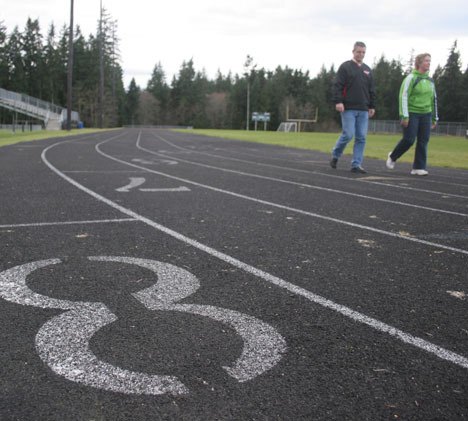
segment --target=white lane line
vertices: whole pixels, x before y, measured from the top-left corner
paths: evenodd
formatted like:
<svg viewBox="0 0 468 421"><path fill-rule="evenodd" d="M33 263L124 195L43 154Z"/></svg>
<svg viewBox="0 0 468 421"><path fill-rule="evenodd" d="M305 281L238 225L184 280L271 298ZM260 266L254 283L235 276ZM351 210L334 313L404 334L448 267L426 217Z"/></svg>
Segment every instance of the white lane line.
<svg viewBox="0 0 468 421"><path fill-rule="evenodd" d="M188 192L191 190L190 189L184 186L179 186L181 187L169 188L140 188L139 190L143 192Z"/></svg>
<svg viewBox="0 0 468 421"><path fill-rule="evenodd" d="M91 170L70 170L66 171L62 171L65 173L74 174L74 173L81 174L79 173L90 174L118 174L123 173L121 174L136 173L141 173L141 171L135 170L95 170L97 171Z"/></svg>
<svg viewBox="0 0 468 421"><path fill-rule="evenodd" d="M457 169L457 175L438 174L444 169L435 167L433 171L437 172L437 177L442 178L450 179L450 182L435 180L427 177L424 179L424 183L440 184L455 186L467 187L466 183L462 184L452 182L455 180L466 181L466 177L468 176L468 171L464 169ZM383 170L377 170L376 173L384 176L389 175L391 176L386 179L392 179L392 176L396 176L406 180L404 181L414 180L414 177L409 174L409 170L405 175L400 172L393 173L385 169ZM339 178L343 180L353 180L352 178L315 171L310 171L311 173L323 175L325 177ZM305 162L318 163L322 167L329 168L328 162L323 160L304 160L302 159L298 162ZM298 161L292 161L288 159L273 157L272 160L290 163L297 163ZM304 158L304 153L291 153L288 149L288 154L294 157ZM236 151L236 155L246 155L252 157L251 153ZM230 153L230 151L220 147L214 148L217 150ZM258 149L251 149L251 151L263 153ZM382 165L386 158L385 159L381 158ZM198 142L196 141L192 141L192 145ZM312 150L304 152L313 152ZM374 160L379 158L370 158ZM223 158L223 155L218 157ZM356 181L361 180L356 178ZM292 168L290 169L294 170L296 169ZM202 153L195 151L193 152ZM250 161L252 163L256 163L251 161Z"/></svg>
<svg viewBox="0 0 468 421"><path fill-rule="evenodd" d="M76 221L54 222L30 223L12 224L8 224L0 225L0 228L8 228L31 227L51 226L70 225L93 224L110 223L133 222L138 221L133 218L122 218L118 219L93 220Z"/></svg>
<svg viewBox="0 0 468 421"><path fill-rule="evenodd" d="M270 164L253 161L220 155L210 153L182 147L177 145L155 133L151 132L153 136L182 151L195 153L218 158L261 166L281 169L310 174L314 174L330 178L335 178L348 181L356 181L370 183L368 184L383 185L389 187L404 189L445 196L467 199L468 196L459 195L455 194L406 186L377 182L368 177L354 178L345 177L333 174L329 174L318 171L313 171L281 166L280 165ZM407 181L411 180L410 176L399 176L396 174L389 174L389 177L383 176L381 177L390 180L395 178L400 181ZM466 184L453 183L449 183L425 178L425 182L466 187ZM440 177L449 177L443 175Z"/></svg>
<svg viewBox="0 0 468 421"><path fill-rule="evenodd" d="M44 163L59 176L77 188L93 197L97 200L131 217L139 220L143 223L176 239L257 277L277 286L307 299L326 308L333 310L353 320L366 325L380 332L385 333L403 342L414 346L447 361L462 367L468 370L468 358L451 351L420 338L409 334L392 326L358 312L320 296L243 262L235 258L177 232L118 204L93 191L67 176L48 161L46 155L49 150L64 142L51 145L42 151L41 157ZM463 254L468 254L465 250L460 250ZM405 238L397 235L391 235L396 237Z"/></svg>
<svg viewBox="0 0 468 421"><path fill-rule="evenodd" d="M175 160L193 165L230 173L277 182L292 185L323 191L351 196L371 200L402 206L415 208L435 212L465 217L468 217L468 214L435 208L412 204L405 202L397 201L370 196L334 189L311 185L310 184L295 182L274 177L265 176L241 171L228 169L224 168L196 162L152 151L152 150L142 147L138 139L137 144L137 148L146 152L159 156L168 157ZM153 135L161 140L166 141L166 140L157 135Z"/></svg>
<svg viewBox="0 0 468 421"><path fill-rule="evenodd" d="M287 206L263 200L210 186L157 171L143 167L136 166L136 165L111 156L101 151L98 147L108 141L104 141L96 145L97 152L110 159L123 164L136 167L161 176L177 180L189 184L232 196L273 207L329 221L381 234L392 237L447 250L463 254L468 255L468 250L453 247L420 239L418 238L387 231L372 227L318 214Z"/></svg>
<svg viewBox="0 0 468 421"><path fill-rule="evenodd" d="M468 199L468 196L454 194L452 193L446 193L438 191L424 189L406 186L398 185L374 181L366 181L364 177L359 179L355 179L362 182L367 182L371 184L379 185L388 187L392 187L406 190L422 192L431 194L435 194L440 195L446 197L453 197L457 198Z"/></svg>

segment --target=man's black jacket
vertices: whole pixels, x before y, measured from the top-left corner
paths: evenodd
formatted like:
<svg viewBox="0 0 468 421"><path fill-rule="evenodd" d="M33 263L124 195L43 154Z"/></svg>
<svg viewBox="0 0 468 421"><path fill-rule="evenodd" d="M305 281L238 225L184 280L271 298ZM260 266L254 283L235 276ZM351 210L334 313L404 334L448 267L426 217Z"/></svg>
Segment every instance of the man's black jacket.
<svg viewBox="0 0 468 421"><path fill-rule="evenodd" d="M359 66L355 61L350 60L341 64L338 70L333 86L333 100L335 104L339 103L343 103L346 110L352 109L355 110L362 110L375 109L375 91L374 82L371 70L367 65L363 63Z"/></svg>

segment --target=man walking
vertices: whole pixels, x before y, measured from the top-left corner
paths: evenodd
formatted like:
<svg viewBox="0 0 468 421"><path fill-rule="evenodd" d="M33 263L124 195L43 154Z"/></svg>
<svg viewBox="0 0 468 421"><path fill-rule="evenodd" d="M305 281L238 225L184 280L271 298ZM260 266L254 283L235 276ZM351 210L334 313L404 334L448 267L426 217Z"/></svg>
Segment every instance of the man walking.
<svg viewBox="0 0 468 421"><path fill-rule="evenodd" d="M351 172L364 174L366 172L362 166L364 152L368 127L368 117L372 118L375 113L375 93L374 82L371 70L363 61L366 51L366 45L362 42L355 42L353 50L353 59L342 63L338 70L333 86L333 100L335 104L336 111L340 112L342 125L342 133L338 139L332 151L332 157L330 164L332 168L336 168L338 160L341 156L346 146L354 136L355 137L353 152L353 156L351 166Z"/></svg>

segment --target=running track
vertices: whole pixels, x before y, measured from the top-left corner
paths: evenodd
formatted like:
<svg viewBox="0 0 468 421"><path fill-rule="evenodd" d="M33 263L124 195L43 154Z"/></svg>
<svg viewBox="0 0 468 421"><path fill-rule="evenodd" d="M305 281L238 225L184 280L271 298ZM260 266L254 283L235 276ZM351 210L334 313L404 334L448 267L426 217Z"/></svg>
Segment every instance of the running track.
<svg viewBox="0 0 468 421"><path fill-rule="evenodd" d="M383 161L366 160L367 175L350 174L348 158L342 158L336 171L329 168L327 154L157 130L130 129L8 146L0 149L0 240L1 254L0 279L1 379L0 418L8 420L262 419L372 420L383 419L466 419L468 415L468 274L468 171L429 168L430 177L411 178L408 165L397 163L395 171L387 171Z"/></svg>

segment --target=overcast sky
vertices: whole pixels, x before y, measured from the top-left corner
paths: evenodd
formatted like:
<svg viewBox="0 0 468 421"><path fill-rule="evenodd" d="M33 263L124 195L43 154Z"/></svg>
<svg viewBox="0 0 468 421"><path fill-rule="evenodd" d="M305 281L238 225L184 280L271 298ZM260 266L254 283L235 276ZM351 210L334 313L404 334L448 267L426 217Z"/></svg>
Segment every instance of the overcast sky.
<svg viewBox="0 0 468 421"><path fill-rule="evenodd" d="M446 63L450 47L457 40L464 70L468 64L468 6L465 0L426 0L422 2L408 0L354 1L328 0L319 4L312 0L172 0L168 1L148 0L102 0L103 6L117 23L120 40L121 61L126 89L133 77L141 88L145 88L155 65L161 62L169 84L173 75L178 73L183 61L193 59L196 70L205 70L209 78L214 78L219 69L225 76L230 70L233 75L242 73L247 54L252 56L257 67L272 70L279 66L308 71L313 78L324 64L327 69L333 64L337 67L340 63L350 58L353 42L360 39L367 44L366 62L370 65L384 54L387 59L396 59L406 63L412 53L428 52L432 54L433 69ZM52 21L58 29L69 24L71 0L0 0L0 19L10 33L16 25L23 31L28 17L38 19L44 37ZM95 34L99 18L100 0L74 0L74 24L79 26L87 39L91 33Z"/></svg>

